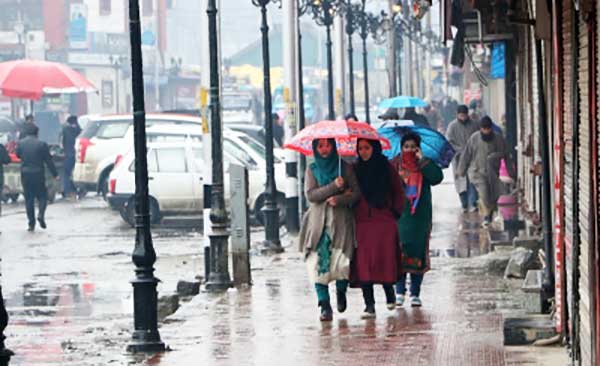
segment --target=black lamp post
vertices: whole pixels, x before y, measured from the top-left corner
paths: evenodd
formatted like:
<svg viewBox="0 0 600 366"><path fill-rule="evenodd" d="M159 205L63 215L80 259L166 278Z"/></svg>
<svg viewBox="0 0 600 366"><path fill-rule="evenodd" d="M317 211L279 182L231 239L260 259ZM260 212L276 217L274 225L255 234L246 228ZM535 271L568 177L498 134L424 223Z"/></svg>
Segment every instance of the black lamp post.
<svg viewBox="0 0 600 366"><path fill-rule="evenodd" d="M276 199L277 189L274 174L273 131L272 120L272 104L270 78L270 62L267 14L267 6L272 0L252 0L252 4L261 8L261 19L262 47L264 89L265 133L266 161L266 167L267 173L265 191L265 205L263 209L265 226L265 240L264 245L265 249L279 253L283 251L280 240L279 233L279 210L277 206Z"/></svg>
<svg viewBox="0 0 600 366"><path fill-rule="evenodd" d="M350 111L354 116L355 112L354 78L353 51L352 37L358 24L358 19L357 15L361 10L361 6L357 4L352 4L350 0L348 0L348 3L345 9L346 21L346 33L348 36L348 44L349 66L349 87L350 107Z"/></svg>
<svg viewBox="0 0 600 366"><path fill-rule="evenodd" d="M303 71L302 46L302 35L300 18L305 14L308 9L308 4L304 1L297 1L297 12L298 16L297 25L298 48L297 46L298 58L297 62L298 64L298 93L299 111L298 132L305 128L306 116L305 117L304 98ZM308 205L304 193L303 195L304 189L306 162L306 157L302 154L300 154L299 159L298 173L299 183L299 205L300 217L302 217Z"/></svg>
<svg viewBox="0 0 600 366"><path fill-rule="evenodd" d="M154 270L153 266L156 260L156 254L154 250L150 229L147 159L145 121L144 90L142 57L139 2L135 0L129 0L129 12L131 55L134 132L135 172L135 216L136 238L132 259L136 267L136 278L131 281L134 289L134 329L131 342L127 347L128 352L157 352L165 350L165 346L160 337L157 325L157 294L156 287L159 280L154 275Z"/></svg>
<svg viewBox="0 0 600 366"><path fill-rule="evenodd" d="M0 366L8 366L11 357L14 353L10 350L5 347L4 341L6 337L4 336L3 332L6 327L8 323L8 315L5 308L4 301L2 294L2 288L0 283Z"/></svg>
<svg viewBox="0 0 600 366"><path fill-rule="evenodd" d="M370 19L368 19L372 16L365 11L366 0L362 0L361 10L358 14L358 22L360 25L360 36L362 40L362 44L363 52L362 50L363 60L364 88L365 98L365 107L366 119L367 123L370 123L369 83L368 80L368 61L367 40L370 30Z"/></svg>
<svg viewBox="0 0 600 366"><path fill-rule="evenodd" d="M328 84L328 120L335 120L334 99L334 95L332 53L331 28L335 14L340 9L343 4L340 0L305 0L313 15L313 18L318 25L326 27L327 40L326 44L327 52Z"/></svg>
<svg viewBox="0 0 600 366"><path fill-rule="evenodd" d="M208 33L209 41L210 75L210 100L209 105L211 129L212 179L210 218L211 222L210 247L210 273L205 288L210 291L224 291L233 286L228 268L228 219L225 207L224 193L223 162L222 129L220 117L220 101L219 92L220 86L217 29L217 11L216 0L209 0L207 10L209 25Z"/></svg>

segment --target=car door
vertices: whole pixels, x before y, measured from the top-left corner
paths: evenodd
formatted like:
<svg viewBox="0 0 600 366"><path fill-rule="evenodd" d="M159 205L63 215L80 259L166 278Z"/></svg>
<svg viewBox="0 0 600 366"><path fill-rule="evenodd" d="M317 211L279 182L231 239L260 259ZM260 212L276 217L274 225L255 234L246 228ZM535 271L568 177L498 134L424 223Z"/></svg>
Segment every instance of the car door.
<svg viewBox="0 0 600 366"><path fill-rule="evenodd" d="M193 179L194 203L193 203L195 210L199 211L203 210L204 199L210 200L210 197L204 197L204 171L212 168L208 166L205 166L204 157L204 153L202 147L193 147L191 151L192 159L192 173Z"/></svg>
<svg viewBox="0 0 600 366"><path fill-rule="evenodd" d="M161 210L166 211L189 212L194 210L193 202L194 200L194 182L186 156L185 148L183 147L159 147L154 149L156 156L157 173L149 173L149 184L150 192L158 199Z"/></svg>

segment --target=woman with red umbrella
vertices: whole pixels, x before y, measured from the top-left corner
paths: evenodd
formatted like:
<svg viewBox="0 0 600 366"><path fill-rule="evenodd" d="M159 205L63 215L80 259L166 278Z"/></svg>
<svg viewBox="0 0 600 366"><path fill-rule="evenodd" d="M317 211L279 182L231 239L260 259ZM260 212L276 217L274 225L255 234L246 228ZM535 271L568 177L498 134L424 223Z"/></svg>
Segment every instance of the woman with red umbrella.
<svg viewBox="0 0 600 366"><path fill-rule="evenodd" d="M331 281L336 281L337 307L339 312L344 312L347 306L346 297L350 268L350 263L355 247L355 223L352 207L361 195L352 167L345 163L340 164L339 158L336 147L336 141L332 138L313 139L312 144L315 160L306 170L305 177L305 194L310 206L304 217L299 242L305 255L310 280L314 284L318 299L318 305L321 309L320 321L331 321L333 316L330 301L328 285Z"/></svg>
<svg viewBox="0 0 600 366"><path fill-rule="evenodd" d="M400 216L405 198L401 182L397 172L382 152L381 142L375 140L358 139L358 151L359 159L355 166L356 173L362 195L355 210L357 247L353 263L352 282L360 283L365 303L363 318L375 318L374 284L382 284L385 292L387 306L389 310L395 309L395 294L393 285L401 278L401 255L399 238L396 221Z"/></svg>

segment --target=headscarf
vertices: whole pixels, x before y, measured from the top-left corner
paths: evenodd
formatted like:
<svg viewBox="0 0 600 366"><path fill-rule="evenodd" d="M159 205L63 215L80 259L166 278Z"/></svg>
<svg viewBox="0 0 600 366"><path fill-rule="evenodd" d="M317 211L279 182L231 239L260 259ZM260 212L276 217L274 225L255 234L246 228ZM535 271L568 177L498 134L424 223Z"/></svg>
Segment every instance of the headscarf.
<svg viewBox="0 0 600 366"><path fill-rule="evenodd" d="M364 161L359 157L356 167L356 173L361 192L370 206L379 209L383 208L390 203L391 189L391 178L390 165L387 159L382 153L382 147L380 142L375 140L365 140L373 147L373 152L371 157L368 161ZM357 143L357 151L358 149L358 143L363 139L359 139Z"/></svg>
<svg viewBox="0 0 600 366"><path fill-rule="evenodd" d="M315 161L310 166L319 186L323 186L328 184L335 180L339 176L343 176L343 165L340 172L339 158L336 147L336 143L334 139L328 139L329 143L333 145L332 151L327 158L323 158L318 152L317 148L319 139L316 139L312 141L314 157Z"/></svg>
<svg viewBox="0 0 600 366"><path fill-rule="evenodd" d="M423 176L420 170L415 152L402 152L401 159L401 175L405 184L405 194L410 204L411 214L414 215L418 206L419 201L422 189L423 180Z"/></svg>

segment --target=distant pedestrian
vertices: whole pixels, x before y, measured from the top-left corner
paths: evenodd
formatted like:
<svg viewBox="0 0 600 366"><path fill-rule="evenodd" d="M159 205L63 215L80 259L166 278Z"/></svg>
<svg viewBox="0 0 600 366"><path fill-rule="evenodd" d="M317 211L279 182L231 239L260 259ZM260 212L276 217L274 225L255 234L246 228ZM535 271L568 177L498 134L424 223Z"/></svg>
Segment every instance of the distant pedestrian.
<svg viewBox="0 0 600 366"><path fill-rule="evenodd" d="M404 185L405 200L401 217L398 221L398 226L402 250L402 269L403 273L400 280L396 285L397 305L402 306L405 301L407 273L410 273L410 303L414 308L422 305L420 294L424 275L430 268L429 243L432 226L432 198L431 187L441 183L443 179L443 172L435 163L423 157L420 146L421 140L419 135L412 133L408 133L403 136L401 143L402 149L401 157L395 161L399 166L399 172Z"/></svg>
<svg viewBox="0 0 600 366"><path fill-rule="evenodd" d="M379 119L383 121L386 121L391 120L391 121L395 120L399 120L400 118L395 108L388 108L384 113L378 116Z"/></svg>
<svg viewBox="0 0 600 366"><path fill-rule="evenodd" d="M273 137L279 146L283 146L284 138L284 132L283 121L277 113L272 113L272 117Z"/></svg>
<svg viewBox="0 0 600 366"><path fill-rule="evenodd" d="M469 212L469 206L472 212L477 211L477 192L474 187L469 181L468 177L462 177L457 174L457 170L465 148L470 137L479 130L479 126L477 122L469 118L467 105L460 105L457 109L456 119L449 124L446 134L446 138L455 150L455 155L452 162L455 188L459 196L463 210L463 212Z"/></svg>
<svg viewBox="0 0 600 366"><path fill-rule="evenodd" d="M66 122L62 129L62 143L64 155L63 174L63 193L64 197L73 197L76 192L76 188L72 178L73 170L76 162L75 149L75 145L76 139L82 130L78 122L77 117L72 115L68 117Z"/></svg>
<svg viewBox="0 0 600 366"><path fill-rule="evenodd" d="M24 120L19 127L19 140L20 140L26 137L30 125L35 125L35 119L33 114L28 114L25 118Z"/></svg>
<svg viewBox="0 0 600 366"><path fill-rule="evenodd" d="M497 208L497 201L501 193L501 183L499 177L500 164L502 159L504 159L507 167L512 167L512 161L507 149L505 140L501 135L494 132L492 121L487 115L480 120L480 130L471 136L464 150L463 155L458 166L457 175L461 176L467 176L473 184L478 192L480 205L484 219L483 225L486 226L490 224L494 213Z"/></svg>
<svg viewBox="0 0 600 366"><path fill-rule="evenodd" d="M357 122L359 121L357 116L355 114L349 113L344 116L344 120L353 122Z"/></svg>
<svg viewBox="0 0 600 366"><path fill-rule="evenodd" d="M401 252L397 224L397 219L401 216L403 203L405 198L398 173L383 154L381 144L377 141L360 139L357 146L359 158L355 166L356 174L361 192L361 197L355 209L357 247L353 263L351 281L360 283L365 304L365 308L362 318L375 318L374 284L382 284L385 293L387 306L389 310L395 309L395 298L394 285L401 277Z"/></svg>
<svg viewBox="0 0 600 366"><path fill-rule="evenodd" d="M19 141L16 151L17 156L21 159L21 178L26 204L26 208L28 220L28 231L34 231L35 227L35 200L37 199L39 207L39 211L37 219L42 228L46 229L45 212L47 204L47 190L45 182L45 169L44 164L49 169L53 177L58 178L58 174L49 151L48 145L38 139L39 128L34 124L30 124L24 129L25 135L23 139Z"/></svg>
<svg viewBox="0 0 600 366"><path fill-rule="evenodd" d="M11 161L10 157L7 151L7 150L3 144L0 144L0 216L2 212L2 203L4 187L4 165L9 164Z"/></svg>
<svg viewBox="0 0 600 366"><path fill-rule="evenodd" d="M321 309L320 316L320 321L331 321L333 316L329 294L328 284L336 280L337 307L339 312L344 312L347 306L346 295L350 271L350 262L356 246L355 223L352 207L360 196L359 187L351 165L344 163L340 164L335 141L331 139L313 140L313 148L315 161L306 169L305 178L305 194L310 206L304 217L299 239L300 246L305 255L310 281L314 284L318 300L318 305Z"/></svg>
<svg viewBox="0 0 600 366"><path fill-rule="evenodd" d="M410 120L413 121L414 125L419 126L430 128L431 127L428 120L427 119L424 115L417 113L414 107L413 107L406 108L405 113L402 119L406 120Z"/></svg>
<svg viewBox="0 0 600 366"><path fill-rule="evenodd" d="M424 107L425 116L431 128L437 131L442 132L444 129L443 120L439 112L436 107L431 104Z"/></svg>

